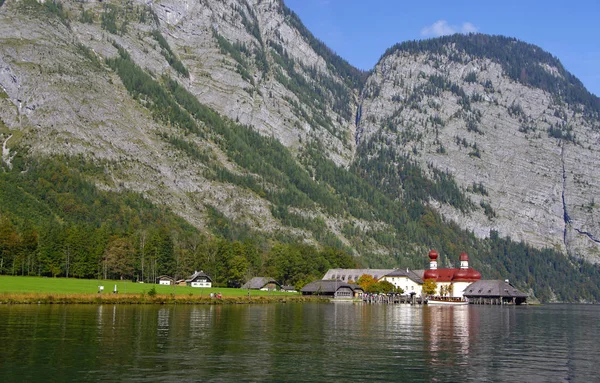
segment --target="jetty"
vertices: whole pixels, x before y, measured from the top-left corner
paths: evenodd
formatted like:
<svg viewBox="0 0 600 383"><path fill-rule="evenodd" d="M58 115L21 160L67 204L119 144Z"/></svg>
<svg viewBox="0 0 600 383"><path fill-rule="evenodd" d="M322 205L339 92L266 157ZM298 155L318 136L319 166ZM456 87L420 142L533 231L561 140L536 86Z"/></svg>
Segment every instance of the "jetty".
<svg viewBox="0 0 600 383"><path fill-rule="evenodd" d="M410 295L392 294L363 294L362 300L366 303L391 304L423 304L423 299L419 296L418 298L415 294Z"/></svg>

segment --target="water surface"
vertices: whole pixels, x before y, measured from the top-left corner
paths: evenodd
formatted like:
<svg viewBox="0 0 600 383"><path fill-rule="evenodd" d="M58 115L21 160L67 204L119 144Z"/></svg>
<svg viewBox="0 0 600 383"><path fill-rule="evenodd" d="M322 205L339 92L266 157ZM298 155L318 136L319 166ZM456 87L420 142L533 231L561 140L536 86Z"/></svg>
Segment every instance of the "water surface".
<svg viewBox="0 0 600 383"><path fill-rule="evenodd" d="M230 305L131 305L0 305L0 375L2 382L25 381L195 381L218 382L251 381L300 381L311 382L334 381L362 382L366 381L415 382L581 382L600 381L600 306L574 305L523 306L515 307L483 306L439 307L396 305L392 306L343 303L319 304Z"/></svg>

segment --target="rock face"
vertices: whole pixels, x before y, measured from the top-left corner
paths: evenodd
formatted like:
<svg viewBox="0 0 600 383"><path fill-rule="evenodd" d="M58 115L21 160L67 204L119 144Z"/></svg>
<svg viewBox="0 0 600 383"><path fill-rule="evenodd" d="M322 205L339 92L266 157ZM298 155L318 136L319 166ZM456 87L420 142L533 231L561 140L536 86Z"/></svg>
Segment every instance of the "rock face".
<svg viewBox="0 0 600 383"><path fill-rule="evenodd" d="M435 168L448 174L471 203L468 210L432 199L427 202L446 217L484 238L492 231L540 247L553 247L571 255L600 263L600 225L598 204L600 156L597 148L600 136L596 99L567 98L567 93L541 86L533 80L554 78L557 84L578 84L556 61L540 59L534 50L526 64L537 69L529 79L527 71L515 76L500 59L478 52L471 52L449 41L436 50L391 49L366 78L314 38L280 0L249 0L65 1L60 8L32 0L9 1L0 6L0 129L3 163L8 167L14 155L81 157L104 166L104 175L93 177L97 185L108 190L137 190L156 203L165 204L198 228L205 228L208 205L228 217L264 232L285 232L314 242L314 233L284 224L273 215L273 204L258 192L208 175L212 167L168 143L165 137L176 136L233 174L261 178L236 163L214 135L193 137L154 116L151 101L131 93L105 60L119 57L119 47L127 52L131 59L157 82L173 78L202 104L243 125L248 125L265 136L275 138L300 159L308 146L317 142L328 159L345 168L386 149L416 162L431 178ZM293 212L308 219L316 219L357 255L361 249L379 255L393 250L371 238L349 238L347 226L366 231L391 231L387 223L328 212L322 206L298 208ZM302 168L314 176L309 164Z"/></svg>
<svg viewBox="0 0 600 383"><path fill-rule="evenodd" d="M600 137L597 113L591 119L581 104L571 104L552 93L512 79L497 60L470 54L448 42L442 53L429 51L409 52L401 48L387 55L380 61L367 81L363 97L360 141L367 141L375 136L381 146L410 157L426 169L428 165L450 173L461 188L475 204L476 209L465 212L434 202L441 213L481 237L489 236L491 230L540 247L553 247L598 263L600 231L599 209L595 199L600 190L597 174L600 164L600 153L597 147ZM538 62L533 62L559 81L565 69Z"/></svg>
<svg viewBox="0 0 600 383"><path fill-rule="evenodd" d="M307 38L292 25L280 0L184 1L172 0L153 3L153 8L160 21L160 28L177 52L183 52L182 59L191 72L190 80L186 84L202 103L243 124L251 125L264 134L276 136L285 146L296 148L311 135L326 143L332 150L331 156L337 163L346 165L351 160L354 148L354 118L357 92L347 87L337 73L328 68L327 63L311 46ZM215 40L216 33L232 44L243 45L242 61L230 56L224 57L223 50ZM318 93L324 94L322 100L306 100L304 96L315 97L295 90L286 81L297 82L298 75L298 82L305 81ZM320 126L311 119L320 109L322 116L330 122L330 126ZM340 87L339 95L323 86L328 80ZM281 64L281 56L293 65L293 73ZM342 97L346 104L341 108L334 108L337 97ZM149 67L159 72L170 69L162 64L163 68ZM308 118L303 118L300 109L309 114Z"/></svg>
<svg viewBox="0 0 600 383"><path fill-rule="evenodd" d="M130 97L119 78L104 63L104 59L118 56L116 45L123 47L136 64L159 79L162 74L173 77L204 104L231 119L250 126L265 135L275 137L293 151L301 150L303 144L313 140L321 141L331 150L326 154L339 165L348 165L354 153L354 116L358 91L351 88L311 45L327 50L310 35L302 34L294 25L298 20L277 0L186 1L80 2L64 1L60 12L31 0L8 2L0 8L0 118L4 142L13 131L21 132L10 144L29 149L30 155L53 155L82 156L105 165L108 178L95 180L101 187L114 190L128 189L140 192L155 202L166 204L197 227L205 226L205 205L214 206L231 218L244 222L259 230L272 231L281 225L269 212L269 203L246 189L208 179L203 175L206 168L165 143L160 136L174 130L159 123L143 105ZM211 150L224 166L236 172L244 171L230 162L213 142L195 139L201 150ZM164 52L170 49L190 73L186 76L174 69ZM165 39L167 49L156 39L157 33Z"/></svg>

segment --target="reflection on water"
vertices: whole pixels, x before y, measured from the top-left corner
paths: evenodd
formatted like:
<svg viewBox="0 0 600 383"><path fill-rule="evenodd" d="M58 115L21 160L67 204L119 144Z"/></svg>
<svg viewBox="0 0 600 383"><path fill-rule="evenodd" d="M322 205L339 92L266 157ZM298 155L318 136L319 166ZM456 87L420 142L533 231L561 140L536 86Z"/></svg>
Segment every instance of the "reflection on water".
<svg viewBox="0 0 600 383"><path fill-rule="evenodd" d="M600 381L599 369L594 366L600 353L600 327L597 321L600 311L599 306L565 305L530 307L470 306L440 307L338 303L332 304L290 304L211 306L141 306L111 305L95 306L17 305L0 307L0 374L3 382L43 380L72 381L155 381L169 379L180 381L346 381L534 382Z"/></svg>

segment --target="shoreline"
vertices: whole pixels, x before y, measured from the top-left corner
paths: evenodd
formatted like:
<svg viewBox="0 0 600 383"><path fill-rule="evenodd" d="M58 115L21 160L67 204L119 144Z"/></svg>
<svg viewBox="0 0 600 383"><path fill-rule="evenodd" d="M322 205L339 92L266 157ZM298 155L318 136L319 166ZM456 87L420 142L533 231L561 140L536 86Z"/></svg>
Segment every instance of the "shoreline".
<svg viewBox="0 0 600 383"><path fill-rule="evenodd" d="M40 293L0 293L0 305L23 304L157 304L161 305L168 304L203 304L207 305L228 304L254 304L277 303L321 302L330 301L325 299L311 296L224 296L220 298L212 298L207 296L187 295L159 294L152 296L145 294L65 294Z"/></svg>

